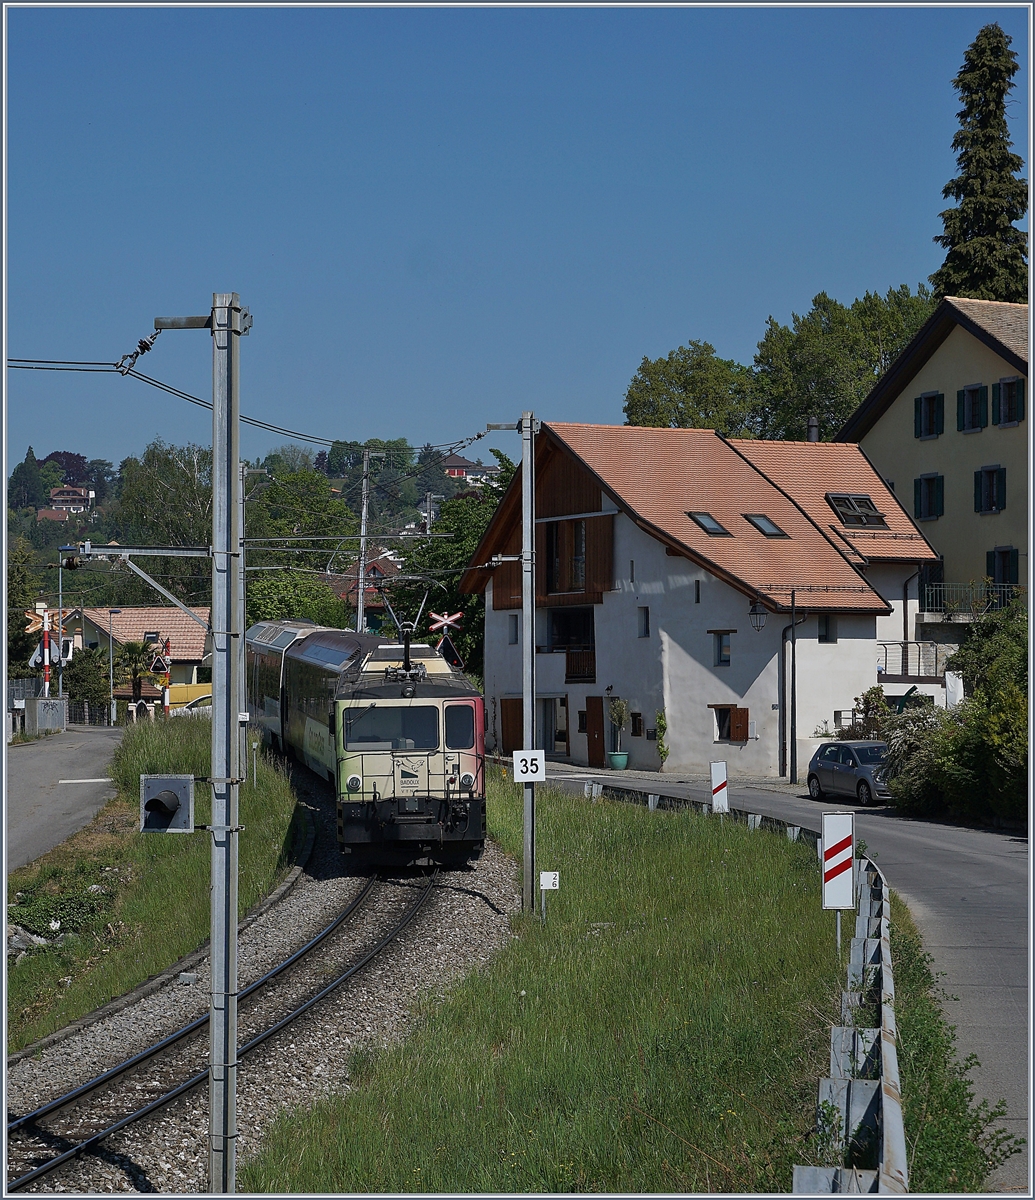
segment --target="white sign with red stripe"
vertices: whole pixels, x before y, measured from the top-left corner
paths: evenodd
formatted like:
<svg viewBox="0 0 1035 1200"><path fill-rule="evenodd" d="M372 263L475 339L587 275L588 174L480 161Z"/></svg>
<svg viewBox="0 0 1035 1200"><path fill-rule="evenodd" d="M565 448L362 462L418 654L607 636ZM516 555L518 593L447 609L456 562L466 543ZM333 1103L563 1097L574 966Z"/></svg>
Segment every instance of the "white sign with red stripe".
<svg viewBox="0 0 1035 1200"><path fill-rule="evenodd" d="M854 813L823 813L822 818L822 863L823 867L822 904L823 909L851 909L855 907L852 869L855 851L854 836Z"/></svg>
<svg viewBox="0 0 1035 1200"><path fill-rule="evenodd" d="M727 762L710 762L711 792L712 813L729 813L727 778Z"/></svg>
<svg viewBox="0 0 1035 1200"><path fill-rule="evenodd" d="M432 618L429 628L430 631L435 632L448 628L454 628L459 629L463 615L462 611L451 614L439 614L435 612L429 612L429 617Z"/></svg>

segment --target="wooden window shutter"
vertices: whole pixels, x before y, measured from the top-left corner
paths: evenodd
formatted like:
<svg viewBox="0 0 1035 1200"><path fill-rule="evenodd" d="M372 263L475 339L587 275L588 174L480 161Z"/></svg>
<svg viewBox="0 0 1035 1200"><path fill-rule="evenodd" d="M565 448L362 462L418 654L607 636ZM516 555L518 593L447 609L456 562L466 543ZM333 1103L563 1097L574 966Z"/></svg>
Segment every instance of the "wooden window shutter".
<svg viewBox="0 0 1035 1200"><path fill-rule="evenodd" d="M1016 383L1017 391L1017 396L1016 405L1018 422L1024 420L1025 412L1025 390L1026 380L1020 379Z"/></svg>
<svg viewBox="0 0 1035 1200"><path fill-rule="evenodd" d="M939 393L935 398L935 427L934 432L940 436L944 431L944 394Z"/></svg>
<svg viewBox="0 0 1035 1200"><path fill-rule="evenodd" d="M613 514L586 519L586 592L601 593L611 591L613 583Z"/></svg>
<svg viewBox="0 0 1035 1200"><path fill-rule="evenodd" d="M995 551L988 551L986 554L986 576L990 579L994 581L995 575Z"/></svg>
<svg viewBox="0 0 1035 1200"><path fill-rule="evenodd" d="M982 490L983 472L979 470L974 472L974 511L979 512L983 511L982 502Z"/></svg>
<svg viewBox="0 0 1035 1200"><path fill-rule="evenodd" d="M916 397L914 401L914 438L920 438L923 434L923 397Z"/></svg>
<svg viewBox="0 0 1035 1200"><path fill-rule="evenodd" d="M982 385L978 390L978 419L977 423L979 427L983 428L988 425L988 386Z"/></svg>
<svg viewBox="0 0 1035 1200"><path fill-rule="evenodd" d="M934 511L932 515L939 517L944 516L944 476L938 475L935 480Z"/></svg>
<svg viewBox="0 0 1035 1200"><path fill-rule="evenodd" d="M1000 384L997 383L992 385L991 393L992 413L992 425L999 425L1001 408L1000 403L1000 397L1001 391Z"/></svg>
<svg viewBox="0 0 1035 1200"><path fill-rule="evenodd" d="M1008 583L1016 585L1019 581L1019 553L1018 549L1011 549L1009 552L1009 566L1008 570L1009 574Z"/></svg>
<svg viewBox="0 0 1035 1200"><path fill-rule="evenodd" d="M999 467L996 473L996 488L995 507L1000 511L1005 510L1006 502L1006 468Z"/></svg>
<svg viewBox="0 0 1035 1200"><path fill-rule="evenodd" d="M730 713L730 740L734 742L744 742L748 740L748 730L749 710L745 708L731 708Z"/></svg>
<svg viewBox="0 0 1035 1200"><path fill-rule="evenodd" d="M965 428L966 412L966 395L965 390L957 390L957 430L962 432Z"/></svg>
<svg viewBox="0 0 1035 1200"><path fill-rule="evenodd" d="M925 515L922 510L922 500L923 482L920 478L914 479L914 517L921 518Z"/></svg>

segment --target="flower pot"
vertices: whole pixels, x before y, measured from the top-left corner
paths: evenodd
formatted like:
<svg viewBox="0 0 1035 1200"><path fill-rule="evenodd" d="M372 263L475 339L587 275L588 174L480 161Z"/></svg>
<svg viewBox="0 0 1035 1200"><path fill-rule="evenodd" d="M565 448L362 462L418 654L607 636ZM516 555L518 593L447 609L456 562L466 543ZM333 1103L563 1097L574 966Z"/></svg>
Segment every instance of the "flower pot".
<svg viewBox="0 0 1035 1200"><path fill-rule="evenodd" d="M628 752L614 752L609 754L610 767L615 770L626 770L628 763Z"/></svg>

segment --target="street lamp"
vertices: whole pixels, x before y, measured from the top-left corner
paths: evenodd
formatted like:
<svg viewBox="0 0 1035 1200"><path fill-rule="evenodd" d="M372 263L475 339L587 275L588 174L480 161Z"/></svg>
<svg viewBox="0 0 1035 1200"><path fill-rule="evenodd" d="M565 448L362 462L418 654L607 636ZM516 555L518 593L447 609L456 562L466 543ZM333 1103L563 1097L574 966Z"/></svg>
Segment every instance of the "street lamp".
<svg viewBox="0 0 1035 1200"><path fill-rule="evenodd" d="M756 598L749 610L749 619L754 630L760 632L764 627L766 623L767 611L760 601L760 597L756 596Z"/></svg>
<svg viewBox="0 0 1035 1200"><path fill-rule="evenodd" d="M117 712L113 689L113 646L112 617L116 614L120 614L122 610L119 608L109 608L109 674L110 696L110 723L113 727L116 723Z"/></svg>

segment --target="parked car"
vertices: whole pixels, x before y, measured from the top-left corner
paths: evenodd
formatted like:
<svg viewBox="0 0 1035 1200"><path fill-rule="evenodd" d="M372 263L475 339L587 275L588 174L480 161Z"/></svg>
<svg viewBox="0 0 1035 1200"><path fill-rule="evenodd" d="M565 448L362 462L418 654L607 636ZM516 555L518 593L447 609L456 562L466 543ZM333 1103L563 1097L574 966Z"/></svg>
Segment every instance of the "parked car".
<svg viewBox="0 0 1035 1200"><path fill-rule="evenodd" d="M884 763L887 752L887 744L879 741L841 741L821 744L809 763L807 780L810 796L817 800L826 795L848 795L856 797L861 804L868 805L891 798L891 793L887 786Z"/></svg>
<svg viewBox="0 0 1035 1200"><path fill-rule="evenodd" d="M179 707L170 710L170 717L193 716L212 717L212 695L206 695L197 698Z"/></svg>

